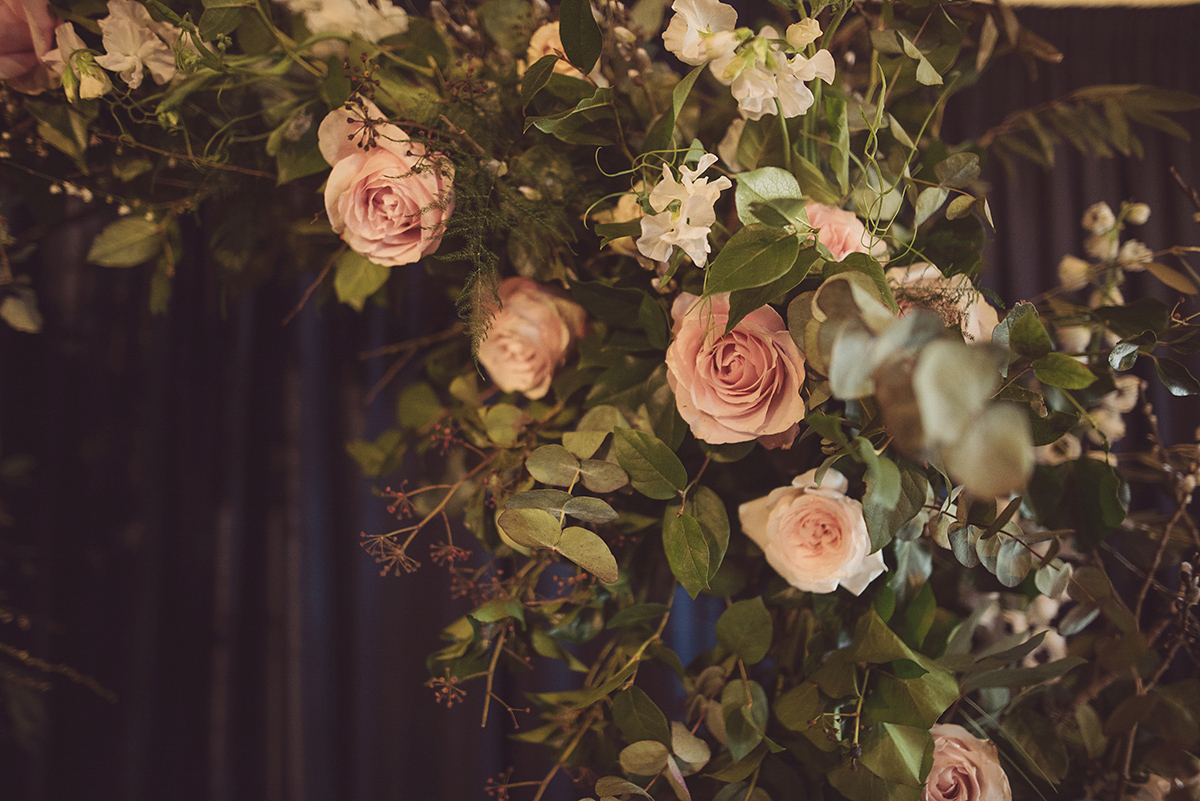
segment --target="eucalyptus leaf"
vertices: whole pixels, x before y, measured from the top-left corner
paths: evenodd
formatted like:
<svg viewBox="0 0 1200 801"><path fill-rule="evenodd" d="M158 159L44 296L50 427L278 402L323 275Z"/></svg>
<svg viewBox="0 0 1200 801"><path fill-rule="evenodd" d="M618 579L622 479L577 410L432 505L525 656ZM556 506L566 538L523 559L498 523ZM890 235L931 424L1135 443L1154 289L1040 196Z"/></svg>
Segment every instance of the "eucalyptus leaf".
<svg viewBox="0 0 1200 801"><path fill-rule="evenodd" d="M669 747L671 743L671 729L665 716L655 703L642 689L635 685L613 696L613 720L626 740L631 743L644 740L655 740Z"/></svg>
<svg viewBox="0 0 1200 801"><path fill-rule="evenodd" d="M562 445L551 444L542 446L533 451L525 461L525 467L534 478L542 483L557 486L569 486L578 478L580 470L580 461Z"/></svg>
<svg viewBox="0 0 1200 801"><path fill-rule="evenodd" d="M656 775L665 768L670 757L668 746L656 740L642 740L628 746L620 752L618 759L622 768L631 775L652 776Z"/></svg>
<svg viewBox="0 0 1200 801"><path fill-rule="evenodd" d="M544 547L554 548L562 537L561 521L543 509L531 508L517 508L507 509L498 516L497 523L507 536L515 542L527 548Z"/></svg>
<svg viewBox="0 0 1200 801"><path fill-rule="evenodd" d="M615 558L607 544L595 533L578 526L571 526L562 530L560 539L552 546L557 552L595 576L604 584L614 584L620 576Z"/></svg>

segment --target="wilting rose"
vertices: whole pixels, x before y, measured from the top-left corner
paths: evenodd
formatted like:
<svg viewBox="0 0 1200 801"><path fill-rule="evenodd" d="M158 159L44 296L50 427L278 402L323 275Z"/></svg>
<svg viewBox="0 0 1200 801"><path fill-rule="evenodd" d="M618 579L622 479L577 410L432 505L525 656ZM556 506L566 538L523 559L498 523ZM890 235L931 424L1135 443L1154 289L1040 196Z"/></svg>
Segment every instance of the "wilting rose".
<svg viewBox="0 0 1200 801"><path fill-rule="evenodd" d="M947 278L933 265L923 262L918 262L907 266L888 269L886 275L902 311L915 307L928 308L940 314L949 326L959 328L967 342L989 342L999 321L997 312L974 286L967 276L959 274Z"/></svg>
<svg viewBox="0 0 1200 801"><path fill-rule="evenodd" d="M30 94L36 94L50 88L52 82L51 73L41 59L53 48L53 34L56 22L45 0L0 0L0 77L11 89Z"/></svg>
<svg viewBox="0 0 1200 801"><path fill-rule="evenodd" d="M444 157L428 152L424 144L412 140L399 126L384 122L382 113L369 101L364 101L361 109L338 108L326 116L319 126L318 137L321 154L333 167L325 188L325 203L331 226L352 249L379 265L390 266L412 263L437 249L454 206L453 167Z"/></svg>
<svg viewBox="0 0 1200 801"><path fill-rule="evenodd" d="M538 399L546 394L557 369L563 365L574 341L584 334L586 319L584 309L555 290L523 277L511 277L502 281L499 287L500 307L493 316L488 330L478 349L479 360L499 389L506 392L520 392L532 399Z"/></svg>
<svg viewBox="0 0 1200 801"><path fill-rule="evenodd" d="M852 212L836 207L809 201L804 208L811 226L815 229L819 229L818 241L829 249L835 261L840 261L852 253L867 253L878 259L886 255L886 243L868 234L862 221Z"/></svg>
<svg viewBox="0 0 1200 801"><path fill-rule="evenodd" d="M724 333L729 316L729 297L726 293L702 300L689 293L682 293L673 303L674 338L666 353L667 380L675 395L679 412L697 438L712 444L737 443L768 436L768 447L789 446L806 411L800 392L805 376L805 359L793 341L781 316L767 305L749 314L729 334Z"/></svg>
<svg viewBox="0 0 1200 801"><path fill-rule="evenodd" d="M997 748L991 741L976 738L960 725L940 724L932 727L931 732L935 746L932 766L922 796L922 801L1010 801L1012 794L1007 777L999 763Z"/></svg>
<svg viewBox="0 0 1200 801"><path fill-rule="evenodd" d="M802 590L820 593L833 592L839 585L858 596L872 580L884 572L886 568L881 552L870 553L871 544L860 502L844 495L848 480L840 473L831 469L826 471L819 488L815 482L816 470L811 470L795 478L792 486L775 489L768 496L740 505L739 516L743 532L758 544L772 568L790 584Z"/></svg>

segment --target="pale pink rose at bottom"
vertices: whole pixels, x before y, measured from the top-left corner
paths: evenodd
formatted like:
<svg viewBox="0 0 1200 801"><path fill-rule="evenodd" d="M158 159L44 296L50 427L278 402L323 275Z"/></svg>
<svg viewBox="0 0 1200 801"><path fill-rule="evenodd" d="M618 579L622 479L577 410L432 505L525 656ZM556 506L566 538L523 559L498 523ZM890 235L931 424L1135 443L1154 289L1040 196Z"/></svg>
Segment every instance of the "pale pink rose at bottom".
<svg viewBox="0 0 1200 801"><path fill-rule="evenodd" d="M775 489L768 496L740 505L739 516L743 532L758 544L772 568L791 585L805 591L820 593L834 592L840 585L856 596L887 569L881 551L873 553L861 503L844 495L849 482L838 470L825 471L820 487L815 483L816 469L794 478L792 486Z"/></svg>
<svg viewBox="0 0 1200 801"><path fill-rule="evenodd" d="M582 307L563 296L561 292L524 277L511 277L502 281L499 288L501 306L492 318L488 331L479 346L478 359L498 388L505 392L520 392L532 399L539 399L547 393L555 373L564 363L576 339L583 335L586 324L586 315Z"/></svg>
<svg viewBox="0 0 1200 801"><path fill-rule="evenodd" d="M1000 764L996 747L991 741L974 737L964 727L954 724L937 724L930 729L934 744L933 763L920 801L1011 801L1012 795L1008 779Z"/></svg>
<svg viewBox="0 0 1200 801"><path fill-rule="evenodd" d="M728 444L758 439L769 447L789 446L806 411L800 392L805 378L805 361L778 312L766 305L743 318L729 333L725 333L730 307L727 293L702 299L689 293L682 293L673 304L674 338L666 353L667 381L675 395L678 411L697 438L712 444Z"/></svg>

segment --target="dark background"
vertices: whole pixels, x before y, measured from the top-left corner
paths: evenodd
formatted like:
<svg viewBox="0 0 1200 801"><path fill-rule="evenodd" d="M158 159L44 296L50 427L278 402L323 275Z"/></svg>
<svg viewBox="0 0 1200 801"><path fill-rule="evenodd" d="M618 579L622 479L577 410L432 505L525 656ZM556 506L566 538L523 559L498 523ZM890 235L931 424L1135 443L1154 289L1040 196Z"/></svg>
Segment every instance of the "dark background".
<svg viewBox="0 0 1200 801"><path fill-rule="evenodd" d="M539 779L543 757L504 738L505 714L479 729L480 689L450 711L434 704L423 657L439 646L438 630L464 611L449 599L444 572L429 563L412 575L383 578L359 545L359 533L388 526L388 516L345 452L345 441L382 430L393 413L388 394L364 408L362 399L389 363L358 358L361 352L427 331L436 324L417 290L401 316L310 302L288 326L281 323L313 278L255 290L223 305L215 301L201 253L182 266L169 315L153 319L146 314L147 273L86 266L80 237L60 237L40 254L41 269L33 277L47 324L33 337L0 328L0 431L4 454L30 454L35 464L31 485L12 499L14 552L4 555L11 593L0 605L29 613L32 626L0 625L0 641L93 676L120 699L113 703L62 677L44 697L44 737L23 747L9 731L0 738L0 801L159 801L360 801L485 798L484 781L517 762L518 778ZM1009 301L1052 288L1061 255L1081 252L1080 213L1094 201L1145 200L1154 214L1135 235L1155 248L1200 242L1200 226L1166 172L1172 164L1194 186L1200 186L1198 147L1141 128L1145 160L1097 161L1061 149L1053 172L1022 163L1011 175L994 163L987 170L997 228L986 283ZM1037 83L1014 58L996 64L979 87L953 100L945 129L948 142L976 135L1011 112L1092 83L1146 83L1200 93L1200 8L1027 10L1020 20L1068 55L1062 66L1042 65ZM1195 400L1171 400L1160 391L1154 397L1175 431L1188 436L1200 421ZM676 617L671 634L684 655L697 649L705 610ZM40 712L9 695L10 709L36 725ZM1148 278L1135 277L1129 292L1165 293ZM1200 118L1193 112L1179 121L1200 133Z"/></svg>

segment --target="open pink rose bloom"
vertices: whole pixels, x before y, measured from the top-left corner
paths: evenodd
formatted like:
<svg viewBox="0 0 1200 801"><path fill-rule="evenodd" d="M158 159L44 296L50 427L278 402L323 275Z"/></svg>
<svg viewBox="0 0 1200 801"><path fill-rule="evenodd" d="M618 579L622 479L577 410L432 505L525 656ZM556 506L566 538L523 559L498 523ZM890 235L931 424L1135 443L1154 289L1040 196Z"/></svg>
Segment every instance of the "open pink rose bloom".
<svg viewBox="0 0 1200 801"><path fill-rule="evenodd" d="M446 159L428 151L424 144L413 140L400 127L383 121L384 116L372 102L363 100L361 109L340 108L328 114L320 124L318 135L321 154L333 167L325 188L326 209L332 227L352 249L379 265L390 266L412 263L437 250L454 206L452 164Z"/></svg>
<svg viewBox="0 0 1200 801"><path fill-rule="evenodd" d="M781 316L767 305L746 316L730 333L724 333L729 316L729 299L726 294L703 299L689 293L682 293L673 304L674 338L666 353L667 380L676 397L678 410L697 438L712 444L736 443L769 436L768 445L790 445L806 409L799 392L805 377L805 358L794 343Z"/></svg>

